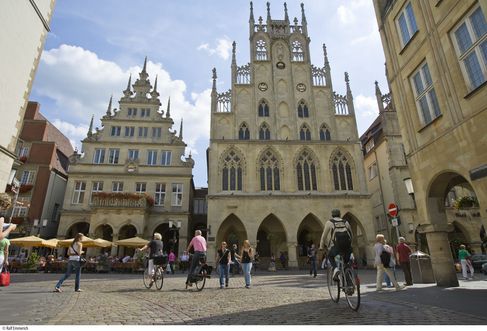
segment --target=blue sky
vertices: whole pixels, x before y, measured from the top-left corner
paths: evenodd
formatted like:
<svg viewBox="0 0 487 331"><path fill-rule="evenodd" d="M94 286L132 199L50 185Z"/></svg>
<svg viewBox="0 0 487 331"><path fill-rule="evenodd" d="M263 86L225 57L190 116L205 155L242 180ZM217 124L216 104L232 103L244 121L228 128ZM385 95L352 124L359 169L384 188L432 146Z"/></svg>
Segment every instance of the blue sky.
<svg viewBox="0 0 487 331"><path fill-rule="evenodd" d="M57 0L48 37L34 83L30 99L41 103L41 112L64 133L69 137L73 145L81 149L80 139L85 138L91 116L95 114L95 126L100 126L100 119L105 112L111 95L117 100L116 107L128 80L129 74L137 78L146 55L148 59L148 70L151 81L158 75L158 88L163 109L166 109L167 97L171 96L171 114L175 122L174 128L179 130L180 119L184 117L184 139L187 144L186 155L191 151L196 163L193 173L196 187L207 187L205 151L209 143L211 69L217 67L219 92L226 91L230 86L231 42L237 41L237 65L249 63L249 38L248 34L249 0L141 0L137 1L119 0ZM383 93L388 93L384 70L384 56L371 0L310 0L304 1L286 1L291 21L295 17L301 18L300 2L304 2L307 19L312 63L323 67L322 43L326 44L330 61L334 90L340 94L345 94L344 71L349 72L357 117L359 135L365 131L378 114L375 96L374 81L378 81ZM273 19L284 19L284 1L271 1L271 15ZM266 16L266 1L254 1L254 17Z"/></svg>

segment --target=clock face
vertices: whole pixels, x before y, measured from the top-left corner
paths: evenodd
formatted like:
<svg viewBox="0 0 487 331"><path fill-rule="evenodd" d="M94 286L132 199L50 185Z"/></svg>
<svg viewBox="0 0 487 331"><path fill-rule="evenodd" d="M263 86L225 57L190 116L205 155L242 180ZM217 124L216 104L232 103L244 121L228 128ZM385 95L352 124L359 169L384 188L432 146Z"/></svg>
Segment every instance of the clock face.
<svg viewBox="0 0 487 331"><path fill-rule="evenodd" d="M258 87L260 91L266 91L268 88L267 84L263 82L259 83Z"/></svg>
<svg viewBox="0 0 487 331"><path fill-rule="evenodd" d="M298 83L300 84L297 84L296 89L300 92L304 92L306 89L306 85L302 83Z"/></svg>

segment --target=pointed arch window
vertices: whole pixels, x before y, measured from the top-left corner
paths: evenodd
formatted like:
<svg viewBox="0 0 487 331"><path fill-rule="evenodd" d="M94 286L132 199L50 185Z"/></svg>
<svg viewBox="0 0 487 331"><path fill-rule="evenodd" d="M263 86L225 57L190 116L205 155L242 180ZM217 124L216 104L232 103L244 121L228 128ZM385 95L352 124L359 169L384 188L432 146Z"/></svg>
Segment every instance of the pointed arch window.
<svg viewBox="0 0 487 331"><path fill-rule="evenodd" d="M330 131L326 126L324 123L320 128L320 140L323 141L329 141L331 140L331 136Z"/></svg>
<svg viewBox="0 0 487 331"><path fill-rule="evenodd" d="M280 175L279 162L276 156L271 152L273 151L267 150L262 156L259 162L260 182L260 187L261 191L276 191L280 190Z"/></svg>
<svg viewBox="0 0 487 331"><path fill-rule="evenodd" d="M230 150L224 158L223 162L222 173L222 191L242 191L242 159L234 150Z"/></svg>
<svg viewBox="0 0 487 331"><path fill-rule="evenodd" d="M296 40L292 42L292 57L293 61L299 62L303 62L304 60L304 53L303 48L301 42Z"/></svg>
<svg viewBox="0 0 487 331"><path fill-rule="evenodd" d="M316 166L311 154L306 150L301 153L298 159L296 166L297 182L299 192L300 191L306 191L317 190Z"/></svg>
<svg viewBox="0 0 487 331"><path fill-rule="evenodd" d="M309 112L308 107L304 100L301 100L298 106L297 112L298 110L298 117L301 118L308 118L309 116Z"/></svg>
<svg viewBox="0 0 487 331"><path fill-rule="evenodd" d="M250 138L250 132L246 124L247 123L242 123L239 130L239 140L249 140Z"/></svg>
<svg viewBox="0 0 487 331"><path fill-rule="evenodd" d="M266 101L264 100L263 100L259 103L258 110L258 116L261 117L269 117L269 107Z"/></svg>
<svg viewBox="0 0 487 331"><path fill-rule="evenodd" d="M305 141L310 141L311 139L311 132L309 128L306 124L303 124L300 130L300 140Z"/></svg>
<svg viewBox="0 0 487 331"><path fill-rule="evenodd" d="M270 130L267 124L265 123L261 125L259 132L259 140L270 140Z"/></svg>
<svg viewBox="0 0 487 331"><path fill-rule="evenodd" d="M332 174L334 185L335 190L344 191L353 191L353 183L352 168L349 161L345 155L340 151L333 157L332 166Z"/></svg>
<svg viewBox="0 0 487 331"><path fill-rule="evenodd" d="M256 60L259 61L266 61L267 59L267 45L265 41L261 39L256 41Z"/></svg>

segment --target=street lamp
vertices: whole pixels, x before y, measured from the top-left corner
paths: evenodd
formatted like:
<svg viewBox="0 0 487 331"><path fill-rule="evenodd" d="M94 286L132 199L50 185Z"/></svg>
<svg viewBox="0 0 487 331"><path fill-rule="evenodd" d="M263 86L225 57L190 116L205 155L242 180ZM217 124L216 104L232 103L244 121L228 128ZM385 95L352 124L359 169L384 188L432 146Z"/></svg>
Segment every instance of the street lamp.
<svg viewBox="0 0 487 331"><path fill-rule="evenodd" d="M415 209L416 207L416 206L414 194L414 189L413 185L412 180L410 177L402 179L404 182L408 193L411 197L413 201L414 207Z"/></svg>

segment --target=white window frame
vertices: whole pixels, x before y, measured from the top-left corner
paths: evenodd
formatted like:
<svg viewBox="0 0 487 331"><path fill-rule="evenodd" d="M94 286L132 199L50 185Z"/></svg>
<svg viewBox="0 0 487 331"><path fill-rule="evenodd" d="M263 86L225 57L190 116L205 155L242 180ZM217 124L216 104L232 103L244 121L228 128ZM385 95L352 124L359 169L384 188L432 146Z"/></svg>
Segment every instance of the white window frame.
<svg viewBox="0 0 487 331"><path fill-rule="evenodd" d="M138 130L138 136L141 137L147 137L148 135L148 127L139 127Z"/></svg>
<svg viewBox="0 0 487 331"><path fill-rule="evenodd" d="M122 181L113 181L112 184L112 192L116 193L123 192L123 188L124 184Z"/></svg>
<svg viewBox="0 0 487 331"><path fill-rule="evenodd" d="M154 198L155 202L154 205L157 206L164 206L164 202L166 193L166 184L164 183L156 183L155 186L155 193Z"/></svg>
<svg viewBox="0 0 487 331"><path fill-rule="evenodd" d="M434 84L429 67L425 60L413 73L410 77L411 86L415 99L417 109L420 120L423 125L427 125L433 122L437 118L441 116L441 111L435 89L434 88ZM422 98L426 98L427 108L428 106L428 112L431 119L429 121L425 118L421 103ZM415 78L418 73L423 87L423 91L417 91L417 87L415 83ZM429 74L431 82L429 86L427 81L425 71L425 67ZM435 113L435 105L433 101L433 95L435 96L438 109L438 114Z"/></svg>
<svg viewBox="0 0 487 331"><path fill-rule="evenodd" d="M183 194L183 184L181 183L174 183L173 182L172 187L171 206L182 206Z"/></svg>
<svg viewBox="0 0 487 331"><path fill-rule="evenodd" d="M29 185L34 184L34 180L36 173L36 171L32 170L24 170L20 179L20 184L23 185Z"/></svg>
<svg viewBox="0 0 487 331"><path fill-rule="evenodd" d="M135 192L141 194L146 193L147 182L137 182L135 185Z"/></svg>
<svg viewBox="0 0 487 331"><path fill-rule="evenodd" d="M149 165L153 166L157 165L157 150L148 150L147 153L147 165Z"/></svg>
<svg viewBox="0 0 487 331"><path fill-rule="evenodd" d="M128 116L131 117L135 117L137 114L137 108L128 108Z"/></svg>
<svg viewBox="0 0 487 331"><path fill-rule="evenodd" d="M26 197L25 196L21 197L18 197L15 205L12 211L12 217L27 217L30 206L31 198L30 196Z"/></svg>
<svg viewBox="0 0 487 331"><path fill-rule="evenodd" d="M123 136L128 137L133 137L135 133L135 127L131 126L126 126L125 129L125 135Z"/></svg>
<svg viewBox="0 0 487 331"><path fill-rule="evenodd" d="M162 135L162 128L158 127L153 127L152 130L152 137L155 138L160 138Z"/></svg>
<svg viewBox="0 0 487 331"><path fill-rule="evenodd" d="M20 157L18 158L24 157L28 157L30 149L30 147L29 147L24 146L20 148L18 156Z"/></svg>
<svg viewBox="0 0 487 331"><path fill-rule="evenodd" d="M84 181L75 181L74 185L74 189L72 203L75 204L82 204L84 201L84 197L86 189L86 182Z"/></svg>
<svg viewBox="0 0 487 331"><path fill-rule="evenodd" d="M369 179L370 180L375 179L373 178L377 177L378 173L377 163L375 161L374 163L370 165L368 169Z"/></svg>
<svg viewBox="0 0 487 331"><path fill-rule="evenodd" d="M480 10L484 17L484 21L487 20L486 14L478 4L466 14L462 21L457 24L450 34L460 64L461 70L469 92L475 90L487 81L487 60L482 53L481 46L482 44L487 43L487 33L485 33L481 36L477 37L471 20L472 14L478 10ZM483 81L476 86L474 84L465 64L465 60L472 54L474 54L480 66L481 72L483 76ZM456 32L465 24L471 43L471 44L462 54Z"/></svg>
<svg viewBox="0 0 487 331"><path fill-rule="evenodd" d="M412 7L412 1L409 1L404 7L398 15L395 21L396 21L396 26L399 37L401 41L401 45L404 47L409 43L415 34L419 29L417 23L416 17L415 17L413 8ZM408 32L408 39L404 41L404 35L403 37L400 21L401 16L403 16L405 20L407 32ZM412 25L411 18L409 15L407 8L410 6L416 29L414 30Z"/></svg>
<svg viewBox="0 0 487 331"><path fill-rule="evenodd" d="M128 159L131 160L138 160L139 158L139 150L137 149L129 149L128 152Z"/></svg>
<svg viewBox="0 0 487 331"><path fill-rule="evenodd" d="M108 163L111 164L117 164L119 163L120 153L120 149L118 148L110 148L109 150L109 154Z"/></svg>
<svg viewBox="0 0 487 331"><path fill-rule="evenodd" d="M161 153L161 165L165 166L169 166L171 163L172 155L172 151L162 150Z"/></svg>
<svg viewBox="0 0 487 331"><path fill-rule="evenodd" d="M120 136L121 134L121 126L112 126L111 129L111 136Z"/></svg>
<svg viewBox="0 0 487 331"><path fill-rule="evenodd" d="M103 192L103 188L104 182L102 181L94 181L96 182L92 182L92 187L90 199L90 204L93 200L93 195L94 193Z"/></svg>
<svg viewBox="0 0 487 331"><path fill-rule="evenodd" d="M104 162L105 155L106 149L104 148L95 148L93 156L93 164L103 164Z"/></svg>

